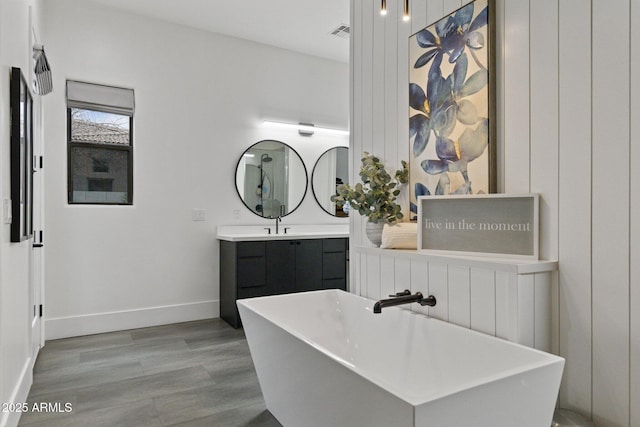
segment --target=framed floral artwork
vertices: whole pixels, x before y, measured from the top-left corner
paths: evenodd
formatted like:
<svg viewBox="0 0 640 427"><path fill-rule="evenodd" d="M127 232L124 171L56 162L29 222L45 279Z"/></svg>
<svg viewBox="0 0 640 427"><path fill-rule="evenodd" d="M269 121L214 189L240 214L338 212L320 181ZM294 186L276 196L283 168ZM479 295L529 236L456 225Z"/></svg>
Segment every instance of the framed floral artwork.
<svg viewBox="0 0 640 427"><path fill-rule="evenodd" d="M495 43L494 0L477 0L467 4L413 35L409 39L409 92L410 180L412 218L417 214L417 197L428 195L479 194L496 192L495 55L493 51Z"/></svg>

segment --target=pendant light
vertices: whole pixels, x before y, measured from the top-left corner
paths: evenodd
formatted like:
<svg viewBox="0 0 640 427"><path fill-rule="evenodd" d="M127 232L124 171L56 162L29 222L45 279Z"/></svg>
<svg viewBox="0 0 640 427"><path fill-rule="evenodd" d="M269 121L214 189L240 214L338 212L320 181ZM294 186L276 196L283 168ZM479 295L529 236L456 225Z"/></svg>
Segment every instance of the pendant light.
<svg viewBox="0 0 640 427"><path fill-rule="evenodd" d="M410 19L409 10L409 0L404 0L404 8L403 21L407 21ZM387 15L387 1L385 0L381 0L381 4L380 15L384 16Z"/></svg>

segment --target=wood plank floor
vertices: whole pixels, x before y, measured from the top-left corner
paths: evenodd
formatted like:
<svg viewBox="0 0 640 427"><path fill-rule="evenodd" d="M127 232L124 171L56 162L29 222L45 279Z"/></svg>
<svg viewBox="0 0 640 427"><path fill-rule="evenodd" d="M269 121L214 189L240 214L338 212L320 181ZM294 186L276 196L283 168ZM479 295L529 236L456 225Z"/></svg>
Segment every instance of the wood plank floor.
<svg viewBox="0 0 640 427"><path fill-rule="evenodd" d="M57 412L23 412L19 426L69 427L74 426L211 426L220 427L253 426L268 427L280 425L266 409L248 347L242 329L235 330L219 319L207 320L51 341L41 350L34 369L34 381L29 396L29 407L44 403ZM71 411L65 413L65 405L70 405Z"/></svg>

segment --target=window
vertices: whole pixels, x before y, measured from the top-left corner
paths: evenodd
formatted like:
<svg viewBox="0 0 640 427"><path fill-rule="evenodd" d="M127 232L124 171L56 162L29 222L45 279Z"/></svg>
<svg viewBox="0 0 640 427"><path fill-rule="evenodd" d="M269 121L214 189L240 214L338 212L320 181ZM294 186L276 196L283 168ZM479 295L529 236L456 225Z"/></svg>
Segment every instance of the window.
<svg viewBox="0 0 640 427"><path fill-rule="evenodd" d="M93 165L93 172L109 172L109 164L108 160L103 160L94 158L92 159Z"/></svg>
<svg viewBox="0 0 640 427"><path fill-rule="evenodd" d="M113 192L113 179L106 178L89 178L88 181L88 191Z"/></svg>
<svg viewBox="0 0 640 427"><path fill-rule="evenodd" d="M131 205L133 198L133 138L132 134L133 122L134 100L133 90L73 81L67 81L68 172L68 203L73 204L116 204Z"/></svg>

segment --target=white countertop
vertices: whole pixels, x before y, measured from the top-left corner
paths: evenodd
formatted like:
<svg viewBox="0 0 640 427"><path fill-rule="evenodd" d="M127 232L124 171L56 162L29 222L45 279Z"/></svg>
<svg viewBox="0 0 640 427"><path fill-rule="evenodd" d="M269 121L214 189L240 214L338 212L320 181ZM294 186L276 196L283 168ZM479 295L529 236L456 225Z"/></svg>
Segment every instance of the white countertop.
<svg viewBox="0 0 640 427"><path fill-rule="evenodd" d="M216 237L220 240L231 241L251 241L274 240L307 239L338 238L349 238L349 224L315 225L289 225L280 223L279 228L279 233L275 234L275 225L252 225L238 226L218 225ZM285 226L287 229L285 234ZM270 233L266 230L270 229Z"/></svg>

